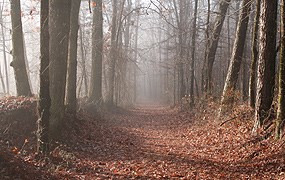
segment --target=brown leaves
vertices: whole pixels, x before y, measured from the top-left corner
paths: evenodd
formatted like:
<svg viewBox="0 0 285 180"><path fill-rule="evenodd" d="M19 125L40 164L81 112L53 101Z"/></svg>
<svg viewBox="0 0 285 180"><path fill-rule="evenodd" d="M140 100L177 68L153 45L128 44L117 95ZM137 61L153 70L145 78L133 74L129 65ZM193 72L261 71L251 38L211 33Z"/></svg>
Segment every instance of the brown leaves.
<svg viewBox="0 0 285 180"><path fill-rule="evenodd" d="M221 128L215 120L215 107L219 107L212 102L202 110L189 112L180 112L163 107L152 106L146 107L139 107L130 111L124 110L119 110L112 112L104 112L104 119L99 119L82 111L77 119L67 119L68 123L63 132L64 142L59 142L48 157L36 157L31 150L26 155L18 153L22 143L35 146L35 139L24 135L20 145L13 147L13 158L22 158L23 162L18 162L22 166L34 167L47 175L40 179L48 179L52 177L59 179L164 179L271 179L284 177L285 163L282 142L276 142L271 138L260 141L254 141L256 137L251 135L252 121L251 111L245 106L238 106L233 112L236 119L225 124ZM29 104L29 99L24 100L12 98L0 101L8 102L19 109ZM29 167L27 177L33 179L34 169ZM16 131L22 124L10 127L9 132ZM1 141L0 148L6 146ZM4 102L5 107L9 106Z"/></svg>

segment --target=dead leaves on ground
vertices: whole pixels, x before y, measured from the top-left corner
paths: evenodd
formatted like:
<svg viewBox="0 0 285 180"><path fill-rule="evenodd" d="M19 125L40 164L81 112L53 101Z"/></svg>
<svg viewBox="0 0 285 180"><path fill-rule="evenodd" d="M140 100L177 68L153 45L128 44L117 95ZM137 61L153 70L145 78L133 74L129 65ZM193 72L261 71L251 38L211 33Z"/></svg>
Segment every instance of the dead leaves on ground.
<svg viewBox="0 0 285 180"><path fill-rule="evenodd" d="M215 103L211 102L203 109L194 110L190 112L180 112L168 108L155 106L141 107L131 110L120 110L120 112L106 112L103 119L98 119L83 111L79 115L77 119L67 119L69 125L65 129L63 136L64 142L58 142L48 158L35 154L35 143L34 135L30 133L25 134L22 140L18 142L13 139L18 128L29 125L35 130L36 119L29 121L21 121L9 118L9 121L1 121L1 127L17 121L16 125L10 127L5 136L9 141L14 142L14 146L7 147L5 140L1 139L0 148L0 167L3 167L3 177L11 177L15 174L23 179L31 179L40 177L44 179L145 179L279 179L285 178L284 143L270 139L259 141L254 140L259 137L251 135L252 121L252 111L246 106L239 106L234 110L232 116L236 118L220 127L216 119ZM1 106L6 107L4 112L18 109L35 109L34 99L12 98L0 101ZM14 167L26 167L24 171L15 171ZM24 147L25 153L20 153L23 143L28 143ZM12 104L11 107L5 103Z"/></svg>

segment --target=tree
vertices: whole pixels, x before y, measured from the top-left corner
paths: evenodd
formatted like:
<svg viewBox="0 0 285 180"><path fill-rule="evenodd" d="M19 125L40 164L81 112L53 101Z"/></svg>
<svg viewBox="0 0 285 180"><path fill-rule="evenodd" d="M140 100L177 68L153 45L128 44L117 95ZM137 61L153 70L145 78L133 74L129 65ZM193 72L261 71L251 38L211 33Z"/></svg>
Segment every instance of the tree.
<svg viewBox="0 0 285 180"><path fill-rule="evenodd" d="M49 77L49 33L48 26L49 4L49 0L41 0L41 17L40 21L41 21L40 44L41 61L40 68L40 87L39 100L38 113L39 117L38 122L38 133L37 131L38 138L37 151L40 153L48 153L49 151L49 129L50 107L51 102L50 97L50 92L49 88L50 84Z"/></svg>
<svg viewBox="0 0 285 180"><path fill-rule="evenodd" d="M281 137L283 133L285 114L285 0L281 0L281 45L280 55L279 68L279 75L278 102L277 118L276 123L276 135L275 135L277 139L281 138Z"/></svg>
<svg viewBox="0 0 285 180"><path fill-rule="evenodd" d="M202 92L205 93L206 89L206 79L205 79L207 75L206 72L207 74L207 56L209 48L210 40L209 30L210 28L210 14L211 4L211 0L207 0L207 18L206 22L205 37L206 38L205 45L205 53L203 62L202 71L201 88Z"/></svg>
<svg viewBox="0 0 285 180"><path fill-rule="evenodd" d="M214 27L213 32L208 50L206 57L206 61L204 71L204 78L205 84L204 82L206 92L211 94L213 89L212 74L213 66L215 59L216 52L218 47L219 37L220 39L220 34L222 29L226 14L227 10L231 0L220 0L219 3L219 12L216 18Z"/></svg>
<svg viewBox="0 0 285 180"><path fill-rule="evenodd" d="M50 39L49 43L50 73L50 87L51 105L50 128L50 133L53 139L59 137L61 128L63 124L63 121L65 109L64 103L65 97L66 81L67 65L68 53L68 49L70 22L71 1L54 0L50 0L49 13L49 29Z"/></svg>
<svg viewBox="0 0 285 180"><path fill-rule="evenodd" d="M10 1L11 7L11 11L12 31L13 59L13 60L10 65L13 67L15 75L17 94L19 96L30 96L32 95L30 86L28 78L28 75L26 67L25 56L24 52L23 33L22 28L21 13L21 9L20 0L12 0Z"/></svg>
<svg viewBox="0 0 285 180"><path fill-rule="evenodd" d="M137 69L138 53L138 40L139 24L140 19L139 10L136 15L135 33L135 40L134 44L135 42L134 48L135 52L134 52L135 54L134 55L135 61L133 65L133 80L134 78L133 90L134 94L133 95L133 101L135 104L137 97ZM136 0L136 8L138 8L140 4L140 0Z"/></svg>
<svg viewBox="0 0 285 180"><path fill-rule="evenodd" d="M69 43L68 53L67 70L67 76L66 97L66 104L67 112L72 114L74 115L76 114L77 106L76 93L76 89L77 77L76 79L77 71L77 52L78 40L79 20L78 22L79 17L79 13L81 0L72 0L70 18L70 22Z"/></svg>
<svg viewBox="0 0 285 180"><path fill-rule="evenodd" d="M114 106L114 98L115 80L115 74L118 49L118 40L117 36L119 32L117 31L118 25L118 19L120 19L118 16L118 2L117 0L113 0L112 2L112 6L113 12L112 12L111 39L111 46L109 54L110 60L109 79L109 87L107 97L107 101L106 103L108 107L110 107Z"/></svg>
<svg viewBox="0 0 285 180"><path fill-rule="evenodd" d="M7 58L7 54L6 49L7 49L6 45L6 41L4 25L4 20L3 16L4 10L4 5L3 3L1 7L0 18L1 30L2 40L3 56L4 63L4 67L6 79L6 89L7 89L6 93L9 94L10 92L10 88L9 79L7 62L8 62Z"/></svg>
<svg viewBox="0 0 285 180"><path fill-rule="evenodd" d="M195 55L196 45L195 47L196 39L196 30L197 32L196 26L197 16L198 0L195 0L195 3L194 16L192 28L193 28L192 32L192 36L191 53L191 57L190 72L191 77L190 82L190 94L191 98L190 101L190 105L193 106L194 104L194 76L195 60Z"/></svg>
<svg viewBox="0 0 285 180"><path fill-rule="evenodd" d="M249 92L249 105L253 108L255 107L256 91L256 72L257 68L258 52L258 32L259 26L260 10L260 6L261 0L256 0L256 9L254 21L254 24L252 32L252 44L251 49L252 53L251 62L250 73Z"/></svg>
<svg viewBox="0 0 285 180"><path fill-rule="evenodd" d="M187 43L187 32L186 34L187 26L187 18L188 14L187 10L189 10L189 9L185 7L189 6L185 0L179 0L178 2L178 6L175 0L173 0L173 4L176 18L178 42L177 48L178 52L178 60L177 64L178 74L178 97L179 103L186 94L186 87L184 79L184 67L186 56L186 52L185 48Z"/></svg>
<svg viewBox="0 0 285 180"><path fill-rule="evenodd" d="M95 0L96 6L94 6L93 11L93 17L92 38L92 61L91 78L89 94L89 101L93 104L97 106L101 104L103 100L102 99L102 70L103 50L103 23L102 0Z"/></svg>
<svg viewBox="0 0 285 180"><path fill-rule="evenodd" d="M263 125L264 121L270 114L270 110L272 103L274 95L275 79L275 69L276 47L277 20L277 10L278 0L273 0L269 1L265 0L261 0L261 5L260 26L259 30L260 34L259 41L260 43L259 48L258 71L257 78L257 91L255 109L255 120L254 131L259 127Z"/></svg>
<svg viewBox="0 0 285 180"><path fill-rule="evenodd" d="M244 49L247 31L248 24L249 20L249 16L251 8L251 0L243 0L242 5L242 9L239 16L239 21L237 27L236 35L232 54L228 71L226 81L224 87L223 94L221 100L220 115L224 113L226 110L228 105L229 105L233 104L234 100L234 93L236 89L236 85L238 80L239 74L240 69L243 56Z"/></svg>

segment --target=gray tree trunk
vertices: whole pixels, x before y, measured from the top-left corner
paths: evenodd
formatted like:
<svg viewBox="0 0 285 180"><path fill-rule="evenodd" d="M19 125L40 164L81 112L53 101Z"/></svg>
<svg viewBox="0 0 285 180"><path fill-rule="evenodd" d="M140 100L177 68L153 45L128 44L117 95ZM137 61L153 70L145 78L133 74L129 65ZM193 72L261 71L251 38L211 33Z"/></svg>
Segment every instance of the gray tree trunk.
<svg viewBox="0 0 285 180"><path fill-rule="evenodd" d="M195 60L196 41L196 30L197 32L196 26L197 16L198 0L195 0L194 17L192 27L193 28L192 32L192 36L191 53L191 57L190 72L191 79L190 80L190 106L193 106L194 104L194 76Z"/></svg>
<svg viewBox="0 0 285 180"><path fill-rule="evenodd" d="M4 20L3 17L4 4L2 4L0 16L1 31L2 39L3 43L2 41L3 54L4 66L5 73L6 87L6 91L4 91L8 94L10 93L10 89L8 68L7 63L8 65L7 61L9 60L7 60L6 49L7 48L6 45L5 31L3 21Z"/></svg>
<svg viewBox="0 0 285 180"><path fill-rule="evenodd" d="M210 17L211 1L209 0L207 0L207 19L206 24L207 24L205 32L206 40L205 49L205 53L202 69L201 87L202 92L205 93L206 91L206 79L207 73L206 75L207 71L207 55L209 50L210 38L209 34L210 24Z"/></svg>
<svg viewBox="0 0 285 180"><path fill-rule="evenodd" d="M110 56L110 60L109 79L109 87L107 97L107 101L106 103L108 107L110 107L114 106L114 93L115 81L114 83L115 77L115 68L117 57L116 58L117 52L117 43L116 39L117 35L117 8L118 4L117 0L113 0L112 3L113 10L112 15L112 20L111 39L111 43Z"/></svg>
<svg viewBox="0 0 285 180"><path fill-rule="evenodd" d="M103 23L102 0L95 0L96 5L93 9L93 17L92 38L92 63L91 76L91 80L89 94L89 100L93 105L98 106L103 102L102 97L102 71L103 51Z"/></svg>
<svg viewBox="0 0 285 180"><path fill-rule="evenodd" d="M259 52L258 67L257 91L255 109L255 120L254 131L259 127L263 126L264 120L270 115L270 111L274 95L275 81L276 44L277 22L277 14L278 0L272 0L270 1L266 0L262 0L261 3L260 27L259 30L260 34L259 41L260 43L259 48Z"/></svg>
<svg viewBox="0 0 285 180"><path fill-rule="evenodd" d="M280 139L282 137L284 129L285 109L285 0L281 0L281 39L281 48L280 52L279 73L279 83L278 102L277 118L276 122L276 133L275 135L277 139Z"/></svg>
<svg viewBox="0 0 285 180"><path fill-rule="evenodd" d="M70 23L69 42L68 55L67 68L67 72L66 99L66 111L71 114L76 115L77 105L76 93L77 75L77 54L78 40L79 20L79 12L80 8L81 0L72 0L71 6L70 19Z"/></svg>
<svg viewBox="0 0 285 180"><path fill-rule="evenodd" d="M37 134L38 138L37 149L38 153L48 154L49 150L49 127L50 109L51 101L50 97L50 93L49 86L50 88L49 71L49 33L48 26L49 4L49 0L41 0L41 20L40 48L41 54L40 59L41 57L40 74L40 87L39 100L38 113L39 117L38 124L38 130Z"/></svg>
<svg viewBox="0 0 285 180"><path fill-rule="evenodd" d="M239 73L243 56L244 49L247 31L248 24L249 20L249 16L251 8L251 0L243 0L242 5L242 9L240 13L239 18L234 45L232 54L229 67L225 84L221 101L220 111L220 115L222 114L233 104L235 95L236 85L238 81Z"/></svg>
<svg viewBox="0 0 285 180"><path fill-rule="evenodd" d="M249 89L249 103L250 107L254 108L255 107L256 93L256 77L257 71L256 73L257 68L258 52L258 31L259 27L260 11L260 6L261 0L256 0L256 6L253 30L252 35L253 33L251 51L252 51L251 62L250 72Z"/></svg>
<svg viewBox="0 0 285 180"><path fill-rule="evenodd" d="M69 33L70 27L70 21L71 1L54 0L50 0L49 17L50 49L49 55L50 59L50 86L51 106L50 129L50 133L53 138L60 138L60 131L62 127L64 118L65 109L64 102L65 98L66 80L67 67L68 51Z"/></svg>
<svg viewBox="0 0 285 180"><path fill-rule="evenodd" d="M17 93L18 96L30 96L32 95L30 86L28 78L28 75L26 67L24 50L23 35L22 27L21 14L21 8L20 1L18 0L12 0L10 1L11 5L11 11L12 31L12 35L13 55L13 60L10 65L13 67L15 76Z"/></svg>
<svg viewBox="0 0 285 180"><path fill-rule="evenodd" d="M206 57L206 66L204 69L205 73L204 71L205 77L204 76L205 86L205 91L210 94L212 93L213 89L213 85L212 76L213 66L215 59L216 52L218 47L218 43L219 41L220 35L223 25L228 7L231 1L232 0L220 0L219 3L219 12L216 18L212 36L208 51Z"/></svg>

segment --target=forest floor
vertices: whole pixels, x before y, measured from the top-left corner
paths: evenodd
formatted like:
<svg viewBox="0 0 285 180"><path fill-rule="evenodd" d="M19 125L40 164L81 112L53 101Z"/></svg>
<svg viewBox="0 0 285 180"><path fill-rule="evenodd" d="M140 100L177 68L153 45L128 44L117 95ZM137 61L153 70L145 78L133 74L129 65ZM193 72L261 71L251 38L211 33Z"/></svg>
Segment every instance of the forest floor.
<svg viewBox="0 0 285 180"><path fill-rule="evenodd" d="M217 120L216 116L217 104L213 102L209 102L190 111L181 111L177 109L157 105L139 106L128 110L118 109L111 112L106 112L100 117L81 111L76 119L67 119L69 125L65 129L63 135L64 142L56 142L50 155L46 157L35 154L36 140L35 132L36 128L35 103L33 99L25 98L10 98L0 100L0 179L285 179L285 151L283 141L275 141L271 136L264 141L262 132L257 135L252 135L252 112L246 105L238 105L230 116L222 120ZM221 126L221 122L227 121L228 121Z"/></svg>

